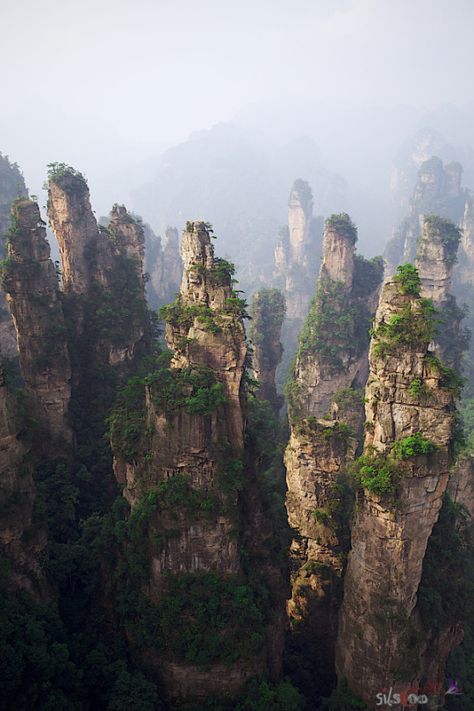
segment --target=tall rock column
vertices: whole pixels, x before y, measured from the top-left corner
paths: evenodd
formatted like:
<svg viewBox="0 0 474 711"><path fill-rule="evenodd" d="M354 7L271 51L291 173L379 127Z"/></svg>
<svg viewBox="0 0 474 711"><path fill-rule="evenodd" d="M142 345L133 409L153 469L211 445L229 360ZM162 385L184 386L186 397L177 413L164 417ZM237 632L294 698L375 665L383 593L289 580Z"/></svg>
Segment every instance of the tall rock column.
<svg viewBox="0 0 474 711"><path fill-rule="evenodd" d="M251 342L254 349L253 358L253 368L254 376L259 385L257 395L259 399L269 401L276 412L281 408L283 398L277 394L275 380L276 369L281 360L283 349L280 341L281 329L285 313L285 301L282 293L276 289L262 289L253 296L250 312L251 316L250 333Z"/></svg>
<svg viewBox="0 0 474 711"><path fill-rule="evenodd" d="M377 693L390 688L401 695L411 688L418 690L423 672L421 660L423 640L415 608L427 543L438 517L448 482L452 461L451 450L455 417L454 388L447 375L447 371L430 348L435 330L432 302L421 298L421 281L414 267L406 265L384 284L376 316L369 356L370 371L366 391L366 433L363 457L358 460L355 473L363 488L358 499L352 534L352 548L344 581L344 601L342 606L336 659L338 675L347 680L350 689L364 700L370 708L377 708Z"/></svg>
<svg viewBox="0 0 474 711"><path fill-rule="evenodd" d="M130 215L123 206L115 205L112 210L108 227L99 227L91 208L89 191L85 177L72 168L61 164L53 164L49 170L48 215L60 248L62 264L62 281L70 316L76 334L77 348L82 354L87 353L97 361L110 365L125 365L133 359L138 345L142 340L147 319L143 271L144 249L144 232L141 223Z"/></svg>
<svg viewBox="0 0 474 711"><path fill-rule="evenodd" d="M450 220L431 215L423 218L422 232L418 245L416 264L421 281L421 292L423 296L432 300L438 312L439 327L435 336L436 352L446 365L460 371L463 366L464 354L468 347L470 334L461 324L465 316L465 309L459 308L452 293L453 270L456 264L461 235L460 229Z"/></svg>
<svg viewBox="0 0 474 711"><path fill-rule="evenodd" d="M20 199L15 202L12 209L13 224L9 234L8 255L3 275L3 282L16 331L21 369L27 389L33 396L39 407L38 415L53 439L71 443L72 435L68 420L68 410L71 393L71 370L67 345L67 332L58 289L58 279L54 265L50 257L50 249L46 237L46 232L37 204L27 199Z"/></svg>
<svg viewBox="0 0 474 711"><path fill-rule="evenodd" d="M168 227L165 233L166 240L163 248L161 237L155 236L150 227L145 225L146 243L146 270L150 276L150 282L148 290L148 298L150 305L154 308L160 307L174 299L179 289L183 271L183 264L179 249L179 243L178 232L176 228Z"/></svg>
<svg viewBox="0 0 474 711"><path fill-rule="evenodd" d="M288 606L294 639L302 665L308 667L308 677L318 679L318 693L330 693L334 679L334 649L337 633L339 608L342 598L342 578L349 539L349 521L352 499L345 474L348 463L354 458L362 430L363 406L362 390L367 374L368 333L383 270L381 261L369 262L355 255L356 230L347 215L331 217L326 224L323 245L323 259L317 291L301 333L293 380L289 383L288 392L291 433L285 456L288 489L287 506L289 524L297 533L291 545L292 578L292 596Z"/></svg>
<svg viewBox="0 0 474 711"><path fill-rule="evenodd" d="M204 222L188 222L182 240L182 253L185 269L178 299L161 311L166 323L166 338L172 353L160 356L154 369L141 381L133 381L137 400L129 402L130 390L125 390L111 419L111 433L116 477L133 509L128 524L132 535L129 552L135 544L144 562L143 578L133 581L148 600L158 629L156 642L163 645L159 651L151 645L146 652L148 662L160 670L166 687L171 696L188 697L236 693L250 677L263 673L267 665L265 620L270 611L254 584L261 572L249 573L250 558L242 559L240 524L244 529L246 512L240 507L248 485L249 474L244 465L245 396L243 390L246 356L244 326L245 305L232 288L233 265L215 257L208 229Z"/></svg>
<svg viewBox="0 0 474 711"><path fill-rule="evenodd" d="M62 275L63 287L66 293L85 294L93 280L103 282L107 268L110 264L112 245L107 239L101 239L96 219L92 211L87 183L83 175L72 168L63 164L51 164L48 176L48 217L58 242L62 263Z"/></svg>
<svg viewBox="0 0 474 711"><path fill-rule="evenodd" d="M14 201L20 197L25 199L28 195L23 176L16 164L12 164L7 157L0 154L0 258L6 258L6 244L11 217L11 208ZM6 298L4 293L0 291L0 352L7 357L15 357L17 353L17 347L16 336L10 312L6 304Z"/></svg>
<svg viewBox="0 0 474 711"><path fill-rule="evenodd" d="M288 204L288 226L282 229L275 251L274 261L275 265L274 271L275 283L283 292L286 303L286 316L282 329L282 340L284 348L284 356L276 374L279 385L285 381L290 361L295 354L298 335L303 321L307 314L319 267L321 248L322 220L313 216L313 196L309 183L299 178L294 183L291 189Z"/></svg>

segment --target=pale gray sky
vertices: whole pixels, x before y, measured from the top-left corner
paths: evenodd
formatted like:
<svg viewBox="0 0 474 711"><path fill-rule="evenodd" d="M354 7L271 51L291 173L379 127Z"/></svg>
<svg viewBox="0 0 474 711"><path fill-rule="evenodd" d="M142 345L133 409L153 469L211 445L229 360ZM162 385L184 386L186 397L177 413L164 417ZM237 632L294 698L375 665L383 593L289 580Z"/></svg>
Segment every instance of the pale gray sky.
<svg viewBox="0 0 474 711"><path fill-rule="evenodd" d="M123 169L133 181L133 166L160 152L163 147L184 139L191 131L230 119L249 104L267 104L287 98L286 107L291 121L292 105L306 98L329 106L358 107L408 105L428 108L448 102L460 105L473 103L472 91L474 0L75 0L0 0L0 39L1 83L0 150L19 162L33 191L38 191L47 162L55 160L72 163L98 183Z"/></svg>

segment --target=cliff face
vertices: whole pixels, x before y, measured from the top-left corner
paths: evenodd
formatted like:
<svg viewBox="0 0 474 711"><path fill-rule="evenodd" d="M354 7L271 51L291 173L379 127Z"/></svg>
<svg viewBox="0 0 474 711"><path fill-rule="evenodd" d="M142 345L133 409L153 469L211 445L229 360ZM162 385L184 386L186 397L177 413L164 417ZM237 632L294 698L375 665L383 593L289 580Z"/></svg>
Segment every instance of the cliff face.
<svg viewBox="0 0 474 711"><path fill-rule="evenodd" d="M103 282L111 261L112 244L107 239L101 239L96 219L91 209L89 191L86 181L80 173L60 164L54 166L49 173L48 198L48 216L53 230L58 241L62 264L62 279L64 291L79 294L85 294L93 281Z"/></svg>
<svg viewBox="0 0 474 711"><path fill-rule="evenodd" d="M144 257L144 234L142 225L126 211L124 206L115 205L112 210L108 227L99 227L91 209L89 192L85 178L71 168L61 165L54 165L49 174L48 215L60 248L62 267L62 283L70 308L79 350L89 351L94 342L95 355L101 362L111 365L125 365L132 360L143 337L146 306L144 295L143 261Z"/></svg>
<svg viewBox="0 0 474 711"><path fill-rule="evenodd" d="M309 315L301 332L293 382L290 387L295 396L290 398L290 404L298 415L298 408L307 416L322 417L329 411L335 391L343 388L363 386L367 375L367 337L371 316L375 311L377 296L382 274L382 265L380 260L369 262L355 255L356 231L347 215L331 217L326 223L323 242L323 257L317 291L311 306Z"/></svg>
<svg viewBox="0 0 474 711"><path fill-rule="evenodd" d="M276 413L280 408L284 399L277 394L275 380L276 369L281 360L283 350L280 340L282 325L285 313L285 305L284 298L281 292L275 289L262 289L253 296L250 312L251 316L250 333L250 339L254 350L253 357L253 368L254 378L259 384L257 395L258 399L270 401Z"/></svg>
<svg viewBox="0 0 474 711"><path fill-rule="evenodd" d="M143 521L141 551L146 551L146 571L142 587L143 594L153 603L165 644L161 654L149 653L149 661L160 669L170 695L186 697L237 691L247 679L265 668L264 621L241 558L240 501L249 485L243 457L245 414L243 390L246 350L243 323L244 306L231 287L233 266L215 257L207 226L201 222L188 222L181 247L185 270L178 300L164 309L167 342L171 350L170 359L162 355L143 383L144 393L141 440L129 442L119 412L112 427L115 474L133 508L130 522ZM189 625L199 629L202 622L194 605L197 594L213 600L214 612L205 622L206 631L198 635L199 650L180 641L187 638ZM170 625L166 612L176 596L180 612ZM235 595L238 585L249 609L237 612ZM233 648L231 664L228 658L230 639ZM215 626L216 616L226 621Z"/></svg>
<svg viewBox="0 0 474 711"><path fill-rule="evenodd" d="M22 419L20 415L19 404L7 385L6 374L2 372L0 381L0 549L2 557L3 577L7 568L8 587L14 590L23 589L28 591L36 597L41 597L45 587L40 561L40 554L46 543L45 531L32 521L35 492L31 464L28 458L29 448L22 436Z"/></svg>
<svg viewBox="0 0 474 711"><path fill-rule="evenodd" d="M18 198L27 198L27 192L23 177L17 165L10 163L8 158L0 154L0 255L1 259L6 256L5 243L4 239L7 234L10 224L12 203ZM17 354L16 335L11 316L6 304L5 296L2 290L0 294L0 350L3 355L14 358Z"/></svg>
<svg viewBox="0 0 474 711"><path fill-rule="evenodd" d="M322 220L313 216L313 198L310 186L300 178L292 185L288 205L288 227L282 230L275 252L275 267L274 274L275 282L282 291L286 302L286 316L282 330L282 340L285 352L279 372L278 379L282 383L286 378L289 363L295 352L298 334L308 309L318 271L321 251L320 236L322 232Z"/></svg>
<svg viewBox="0 0 474 711"><path fill-rule="evenodd" d="M415 268L408 266L384 284L376 316L369 356L369 377L366 389L366 432L363 458L358 461L356 472L364 491L359 495L352 533L352 545L345 580L336 660L339 677L346 678L351 689L373 709L376 705L376 693L391 686L396 693L419 688L433 650L423 650L424 637L415 608L427 543L438 517L448 482L455 415L455 388L437 357L430 349L434 331L432 305L420 297L421 283Z"/></svg>
<svg viewBox="0 0 474 711"><path fill-rule="evenodd" d="M68 421L68 410L71 392L71 372L67 342L67 334L62 307L58 294L58 279L54 265L50 258L50 250L45 229L37 204L27 199L20 199L15 202L12 211L12 226L9 234L7 263L4 269L3 282L16 331L22 376L27 389L38 406L38 417L58 446L61 439L66 446L72 442L72 435Z"/></svg>
<svg viewBox="0 0 474 711"><path fill-rule="evenodd" d="M342 592L342 578L348 546L349 521L352 497L345 474L348 463L354 459L362 431L363 401L361 390L367 374L368 331L382 275L382 265L355 256L356 230L347 215L334 216L327 221L323 243L323 259L317 293L301 333L294 378L288 390L291 434L285 457L287 487L287 509L290 526L298 532L291 545L292 576L292 595L288 608L294 636L311 674L319 679L320 689L329 692L334 679L334 650Z"/></svg>
<svg viewBox="0 0 474 711"><path fill-rule="evenodd" d="M150 277L148 289L148 299L151 306L157 308L172 301L179 290L183 272L183 264L179 249L178 231L174 228L168 227L165 234L166 240L163 249L161 238L154 235L147 225L146 230L146 255L145 268Z"/></svg>

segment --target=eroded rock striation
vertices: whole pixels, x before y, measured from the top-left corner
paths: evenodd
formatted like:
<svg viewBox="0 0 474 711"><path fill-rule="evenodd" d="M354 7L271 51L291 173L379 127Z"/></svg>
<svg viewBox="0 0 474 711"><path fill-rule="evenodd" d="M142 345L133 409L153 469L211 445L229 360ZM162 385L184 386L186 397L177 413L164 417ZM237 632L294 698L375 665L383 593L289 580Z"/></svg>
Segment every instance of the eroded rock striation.
<svg viewBox="0 0 474 711"><path fill-rule="evenodd" d="M336 656L338 675L347 680L350 688L372 708L376 708L376 694L382 689L392 687L395 693L420 688L430 661L436 658L436 651L423 647L425 637L416 606L427 545L441 509L449 478L455 421L456 382L431 348L435 331L435 316L432 302L422 297L420 277L414 267L407 265L384 284L376 316L369 355L369 377L365 392L366 406L366 432L363 457L358 460L356 473L364 491L358 496L355 520L352 531L352 548L344 581L344 594Z"/></svg>
<svg viewBox="0 0 474 711"><path fill-rule="evenodd" d="M330 690L334 679L334 647L337 634L338 614L342 596L342 578L349 539L349 523L352 497L346 475L348 463L354 459L362 433L363 417L362 389L367 375L368 332L382 275L383 267L380 259L370 262L355 255L356 229L347 215L334 215L326 223L323 244L323 258L317 292L301 334L293 379L288 388L291 434L285 457L288 492L286 502L290 526L298 533L291 545L292 575L292 595L288 608L295 639L310 674L320 679L320 689Z"/></svg>

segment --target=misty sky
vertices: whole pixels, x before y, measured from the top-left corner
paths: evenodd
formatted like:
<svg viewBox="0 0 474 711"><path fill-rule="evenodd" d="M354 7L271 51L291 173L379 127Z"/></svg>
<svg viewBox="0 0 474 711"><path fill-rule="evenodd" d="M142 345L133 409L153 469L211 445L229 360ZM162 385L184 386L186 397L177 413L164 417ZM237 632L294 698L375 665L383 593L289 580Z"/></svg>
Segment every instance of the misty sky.
<svg viewBox="0 0 474 711"><path fill-rule="evenodd" d="M292 109L303 97L331 106L363 107L406 105L429 108L443 103L472 104L473 32L474 0L134 0L23 0L0 0L2 109L0 119L0 150L19 163L32 190L38 191L49 161L64 161L75 165L96 181L159 154L164 147L185 139L190 132L232 119L250 105L262 105L284 100L290 122Z"/></svg>

